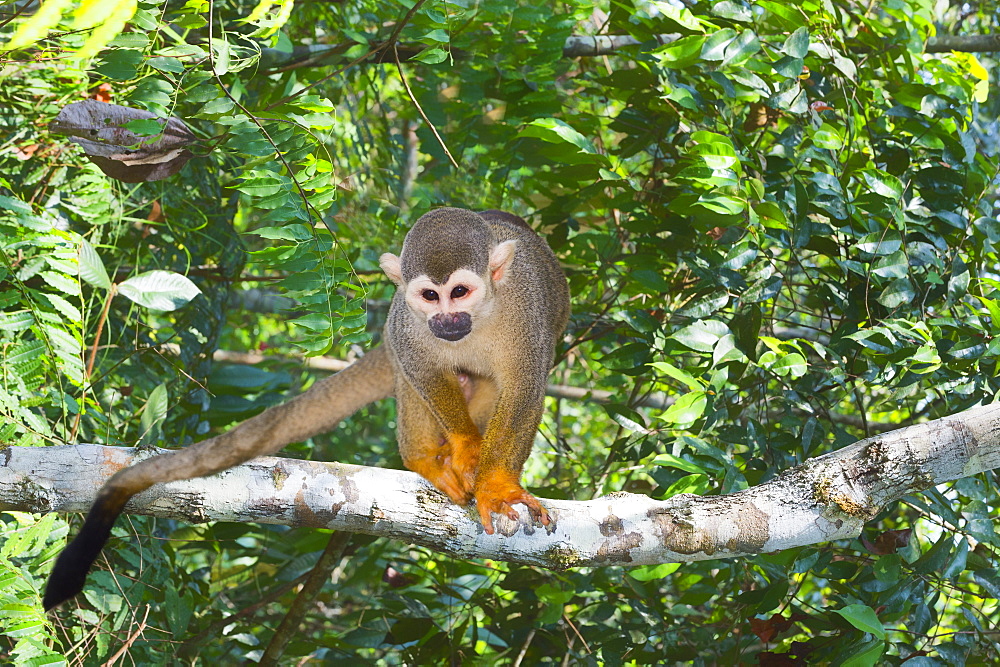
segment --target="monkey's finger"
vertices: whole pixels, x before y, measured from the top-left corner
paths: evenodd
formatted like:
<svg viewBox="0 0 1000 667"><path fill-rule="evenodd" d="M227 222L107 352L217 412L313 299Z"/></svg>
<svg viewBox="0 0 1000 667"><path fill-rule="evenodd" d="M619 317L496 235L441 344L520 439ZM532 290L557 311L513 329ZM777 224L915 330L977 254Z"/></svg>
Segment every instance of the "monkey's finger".
<svg viewBox="0 0 1000 667"><path fill-rule="evenodd" d="M551 518L547 511L535 497L528 495L528 499L521 501L528 507L529 511L534 519L539 521L544 525L550 525L551 522Z"/></svg>
<svg viewBox="0 0 1000 667"><path fill-rule="evenodd" d="M483 527L486 533L491 535L495 532L492 519L492 513L485 503L480 503L477 499L477 507Z"/></svg>
<svg viewBox="0 0 1000 667"><path fill-rule="evenodd" d="M534 496L525 491L521 496L515 499L507 500L511 503L521 503L526 506L531 517L532 521L538 521L547 527L551 522L551 518L547 511Z"/></svg>
<svg viewBox="0 0 1000 667"><path fill-rule="evenodd" d="M497 513L504 514L513 521L518 521L520 517L519 513L516 511L510 503L503 502L501 503Z"/></svg>

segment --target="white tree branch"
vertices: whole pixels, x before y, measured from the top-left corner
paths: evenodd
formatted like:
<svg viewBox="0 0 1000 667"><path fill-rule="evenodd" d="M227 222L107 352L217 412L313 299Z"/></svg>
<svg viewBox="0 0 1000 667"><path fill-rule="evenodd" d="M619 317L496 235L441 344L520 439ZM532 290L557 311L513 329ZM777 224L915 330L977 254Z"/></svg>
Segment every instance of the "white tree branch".
<svg viewBox="0 0 1000 667"><path fill-rule="evenodd" d="M635 565L719 558L765 552L857 536L865 523L889 503L911 493L1000 466L1000 405L991 405L866 439L836 452L814 458L755 488L724 496L701 497L684 494L661 501L620 492L588 501L542 500L556 522L547 528L496 518L497 535L485 535L473 509L455 506L414 473L350 465L263 457L212 477L159 485L135 497L125 511L197 522L219 520L321 527L393 537L454 555L505 560L558 569L616 563ZM67 512L87 510L102 482L117 470L147 453L128 448L93 445L39 447L0 448L0 511Z"/></svg>

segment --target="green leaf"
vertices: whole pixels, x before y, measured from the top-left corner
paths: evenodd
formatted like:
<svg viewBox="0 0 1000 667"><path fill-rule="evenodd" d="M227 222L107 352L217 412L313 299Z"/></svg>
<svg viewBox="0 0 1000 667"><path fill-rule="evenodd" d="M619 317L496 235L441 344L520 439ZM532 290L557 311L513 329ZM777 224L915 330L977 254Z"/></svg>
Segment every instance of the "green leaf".
<svg viewBox="0 0 1000 667"><path fill-rule="evenodd" d="M139 136L153 136L161 134L165 125L165 121L161 119L136 119L126 123L124 127Z"/></svg>
<svg viewBox="0 0 1000 667"><path fill-rule="evenodd" d="M680 567L680 563L664 563L664 564L644 566L631 569L627 571L628 575L637 580L642 582L664 579L677 571Z"/></svg>
<svg viewBox="0 0 1000 667"><path fill-rule="evenodd" d="M0 195L0 210L5 210L10 211L16 214L20 214L27 215L31 213L31 206L25 202L12 197Z"/></svg>
<svg viewBox="0 0 1000 667"><path fill-rule="evenodd" d="M742 64L762 48L755 33L750 30L745 30L725 48L725 57L719 67L730 67Z"/></svg>
<svg viewBox="0 0 1000 667"><path fill-rule="evenodd" d="M287 372L273 372L252 366L234 364L225 366L213 365L209 380L210 389L216 394L245 394L250 392L257 393L276 390L288 387L291 383L291 378Z"/></svg>
<svg viewBox="0 0 1000 667"><path fill-rule="evenodd" d="M707 394L703 391L693 391L679 397L674 404L668 407L658 418L669 423L680 425L691 424L702 416L707 406Z"/></svg>
<svg viewBox="0 0 1000 667"><path fill-rule="evenodd" d="M9 313L4 312L0 313L0 331L5 331L9 333L13 333L25 330L29 328L35 323L35 319L31 312L25 311Z"/></svg>
<svg viewBox="0 0 1000 667"><path fill-rule="evenodd" d="M758 303L769 300L775 297L780 293L783 283L783 279L781 275L777 275L762 279L750 285L740 298L743 303Z"/></svg>
<svg viewBox="0 0 1000 667"><path fill-rule="evenodd" d="M143 435L151 433L153 429L165 419L169 406L169 394L165 383L162 383L153 389L141 410L140 425L140 430Z"/></svg>
<svg viewBox="0 0 1000 667"><path fill-rule="evenodd" d="M778 229L787 229L789 225L784 212L778 204L768 201L764 201L754 205L753 210L758 216L761 225L767 228Z"/></svg>
<svg viewBox="0 0 1000 667"><path fill-rule="evenodd" d="M52 305L54 309L60 313L68 323L79 324L82 322L82 314L77 307L66 299L54 293L44 294L44 298L48 300Z"/></svg>
<svg viewBox="0 0 1000 667"><path fill-rule="evenodd" d="M263 174L258 176L247 178L234 188L238 190L254 197L265 197L276 194L282 190L285 184L283 180L276 176L268 174Z"/></svg>
<svg viewBox="0 0 1000 667"><path fill-rule="evenodd" d="M663 498L669 498L684 493L699 495L704 495L710 492L714 487L714 483L709 475L702 473L685 475L672 484L661 494Z"/></svg>
<svg viewBox="0 0 1000 667"><path fill-rule="evenodd" d="M660 66L678 69L688 67L700 61L703 48L707 38L703 35L690 35L656 49L652 52L659 60Z"/></svg>
<svg viewBox="0 0 1000 667"><path fill-rule="evenodd" d="M794 58L801 59L805 58L808 53L809 47L809 30L804 26L797 29L786 39L782 49L785 54Z"/></svg>
<svg viewBox="0 0 1000 667"><path fill-rule="evenodd" d="M234 108L234 103L228 96L220 96L205 103L197 113L205 115L214 115L228 113Z"/></svg>
<svg viewBox="0 0 1000 667"><path fill-rule="evenodd" d="M651 460L649 464L665 467L670 467L696 474L703 474L706 472L704 468L692 462L670 454L664 453L658 455Z"/></svg>
<svg viewBox="0 0 1000 667"><path fill-rule="evenodd" d="M63 274L53 271L43 271L38 275L47 283L51 286L70 296L81 296L81 289L78 281Z"/></svg>
<svg viewBox="0 0 1000 667"><path fill-rule="evenodd" d="M698 198L697 205L702 207L712 212L724 215L734 215L742 213L746 207L746 202L730 196L716 193L706 193Z"/></svg>
<svg viewBox="0 0 1000 667"><path fill-rule="evenodd" d="M808 370L808 364L802 355L798 353L792 353L783 356L771 366L770 370L781 377L789 377L796 379L803 376Z"/></svg>
<svg viewBox="0 0 1000 667"><path fill-rule="evenodd" d="M229 43L225 39L213 38L211 41L211 48L213 56L213 71L218 77L227 74L230 70L231 51Z"/></svg>
<svg viewBox="0 0 1000 667"><path fill-rule="evenodd" d="M858 242L856 246L858 251L878 256L888 255L897 252L902 246L902 241L897 232L887 230L884 232L876 232L865 235Z"/></svg>
<svg viewBox="0 0 1000 667"><path fill-rule="evenodd" d="M700 55L702 59L710 61L723 61L726 57L726 50L729 45L737 36L736 31L730 28L724 28L709 35L705 41Z"/></svg>
<svg viewBox="0 0 1000 667"><path fill-rule="evenodd" d="M604 408L607 414L617 423L630 432L644 434L648 433L648 429L646 425L643 415L623 405L617 404L605 404Z"/></svg>
<svg viewBox="0 0 1000 667"><path fill-rule="evenodd" d="M880 663L880 660L885 650L885 646L881 639L868 646L858 653L849 657L840 663L841 667L872 667Z"/></svg>
<svg viewBox="0 0 1000 667"><path fill-rule="evenodd" d="M448 32L442 29L434 29L424 34L420 39L420 41L434 41L444 43L450 43L451 38Z"/></svg>
<svg viewBox="0 0 1000 667"><path fill-rule="evenodd" d="M899 580L902 572L901 566L902 560L898 554L889 554L878 557L873 567L874 574L878 580L887 583L894 583Z"/></svg>
<svg viewBox="0 0 1000 667"><path fill-rule="evenodd" d="M540 118L532 121L521 131L521 136L536 137L551 143L569 143L577 147L582 151L595 152L593 145L585 136L563 121L555 118Z"/></svg>
<svg viewBox="0 0 1000 667"><path fill-rule="evenodd" d="M863 169L858 172L868 187L877 194L895 201L899 200L902 197L903 189L902 183L894 176L878 169Z"/></svg>
<svg viewBox="0 0 1000 667"><path fill-rule="evenodd" d="M724 0L721 2L716 2L710 6L711 13L722 18L734 21L747 23L753 21L753 16L749 7L741 3L735 2L731 0ZM665 5L670 3L661 3Z"/></svg>
<svg viewBox="0 0 1000 667"><path fill-rule="evenodd" d="M812 140L815 145L821 148L831 150L839 150L844 147L844 142L838 129L828 123L824 123L821 127L814 132L812 136Z"/></svg>
<svg viewBox="0 0 1000 667"><path fill-rule="evenodd" d="M109 79L125 81L136 78L138 71L138 67L143 60L144 55L141 51L130 49L116 49L105 52L101 57L104 62L93 69Z"/></svg>
<svg viewBox="0 0 1000 667"><path fill-rule="evenodd" d="M841 616L857 629L874 635L878 638L884 640L885 638L885 629L872 608L866 605L860 604L852 604L838 610L833 611Z"/></svg>
<svg viewBox="0 0 1000 667"><path fill-rule="evenodd" d="M844 56L834 49L832 56L834 66L848 79L852 82L856 80L857 74L857 67L854 61Z"/></svg>
<svg viewBox="0 0 1000 667"><path fill-rule="evenodd" d="M154 57L147 60L146 63L151 67L160 71L172 73L184 73L184 66L182 62L176 58L170 57Z"/></svg>
<svg viewBox="0 0 1000 667"><path fill-rule="evenodd" d="M688 9L677 5L671 2L665 2L661 0L652 0L651 5L655 6L658 12L663 16L682 27L692 31L703 32L705 29L701 21Z"/></svg>
<svg viewBox="0 0 1000 667"><path fill-rule="evenodd" d="M78 262L80 278L92 286L100 289L111 290L112 283L103 263L95 248L85 239L81 238Z"/></svg>
<svg viewBox="0 0 1000 667"><path fill-rule="evenodd" d="M904 277L894 280L878 297L878 302L888 308L895 308L906 303L912 302L916 297L916 293L909 279Z"/></svg>
<svg viewBox="0 0 1000 667"><path fill-rule="evenodd" d="M687 385L690 390L699 390L704 388L703 384L693 376L669 363L670 362L651 362L649 365L659 371Z"/></svg>
<svg viewBox="0 0 1000 667"><path fill-rule="evenodd" d="M321 313L311 313L294 319L292 322L297 325L315 332L319 332L328 331L332 326L332 321L329 316Z"/></svg>
<svg viewBox="0 0 1000 667"><path fill-rule="evenodd" d="M712 352L718 340L731 332L724 323L713 320L698 321L672 334L671 338L694 350L702 352Z"/></svg>
<svg viewBox="0 0 1000 667"><path fill-rule="evenodd" d="M789 56L784 56L773 63L772 67L776 73L786 78L792 79L796 79L803 73L804 62L802 59Z"/></svg>
<svg viewBox="0 0 1000 667"><path fill-rule="evenodd" d="M139 305L153 310L166 311L172 311L185 305L202 292L188 277L170 271L154 270L130 278L119 285L118 292Z"/></svg>
<svg viewBox="0 0 1000 667"><path fill-rule="evenodd" d="M314 237L307 226L299 224L292 224L281 227L264 227L256 229L251 232L264 238L274 240L307 241Z"/></svg>
<svg viewBox="0 0 1000 667"><path fill-rule="evenodd" d="M424 50L410 58L410 61L418 61L427 64L437 64L443 62L449 58L448 52L440 48L435 47Z"/></svg>

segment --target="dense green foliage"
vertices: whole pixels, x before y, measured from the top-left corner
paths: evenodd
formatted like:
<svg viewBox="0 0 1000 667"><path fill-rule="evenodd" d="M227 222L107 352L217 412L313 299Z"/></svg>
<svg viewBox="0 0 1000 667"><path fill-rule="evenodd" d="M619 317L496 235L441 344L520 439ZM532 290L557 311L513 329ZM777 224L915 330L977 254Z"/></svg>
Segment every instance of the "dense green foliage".
<svg viewBox="0 0 1000 667"><path fill-rule="evenodd" d="M141 2L133 20L92 60L76 60L75 48L98 48L66 18L42 42L6 53L0 72L0 444L41 446L61 442L186 445L307 387L313 380L283 353L346 355L378 333L390 287L378 271L377 254L398 247L409 222L434 205L503 208L522 214L544 233L570 273L574 313L556 380L613 392L615 404L552 401L525 479L539 496L583 499L622 489L656 496L731 493L869 434L992 401L1000 388L1000 288L996 194L997 71L982 53L923 53L934 33L977 34L993 27L1000 16L963 5L902 0L866 8L843 2L692 2L682 11L669 2L481 3L308 2L261 3L239 1ZM558 573L492 562L455 560L395 541L355 537L282 654L287 665L309 655L326 662L584 664L994 664L999 660L998 477L992 472L908 498L871 521L863 539L747 558L634 569L611 567ZM69 529L63 517L0 514L0 661L99 664L124 649L133 664L169 663L178 652L224 663L258 659L330 538L328 531L225 524L192 526L134 516L122 521L84 596L47 620L40 611L39 588ZM171 179L135 185L112 181L47 125L64 105L90 96L183 119L200 139L193 159ZM373 406L327 436L290 448L288 455L396 467L392 404ZM157 271L189 278L201 295L167 312L110 288ZM568 36L599 34L635 38L609 55L571 59L562 52ZM278 352L261 367L212 365L211 352L217 348ZM245 307L250 287L295 298L293 311L256 313ZM302 44L331 45L325 58L289 63L287 52ZM637 407L649 393L671 397L665 411ZM4 40L26 19L0 16Z"/></svg>

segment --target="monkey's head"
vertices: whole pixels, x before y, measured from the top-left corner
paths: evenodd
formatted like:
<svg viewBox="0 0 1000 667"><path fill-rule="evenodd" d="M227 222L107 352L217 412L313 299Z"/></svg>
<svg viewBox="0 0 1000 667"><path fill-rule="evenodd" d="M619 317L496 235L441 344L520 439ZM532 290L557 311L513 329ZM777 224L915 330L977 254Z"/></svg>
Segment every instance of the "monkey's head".
<svg viewBox="0 0 1000 667"><path fill-rule="evenodd" d="M476 319L488 316L494 307L495 289L508 277L516 246L515 239L497 244L485 220L475 212L453 208L442 208L427 213L416 222L406 236L400 256L387 252L380 257L380 267L397 286L411 312L425 319L430 332L438 338L448 341L459 341L471 332Z"/></svg>

